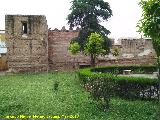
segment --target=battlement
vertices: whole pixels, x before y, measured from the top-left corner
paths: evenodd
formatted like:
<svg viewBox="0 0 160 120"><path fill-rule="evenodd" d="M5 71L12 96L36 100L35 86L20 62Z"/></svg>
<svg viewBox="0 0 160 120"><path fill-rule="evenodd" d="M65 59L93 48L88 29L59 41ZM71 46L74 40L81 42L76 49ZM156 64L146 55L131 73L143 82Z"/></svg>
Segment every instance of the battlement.
<svg viewBox="0 0 160 120"><path fill-rule="evenodd" d="M53 31L50 27L49 30L48 28L49 32L79 32L80 28L78 26L75 30L71 29L69 29L67 30L64 25L60 30L57 28L56 27Z"/></svg>

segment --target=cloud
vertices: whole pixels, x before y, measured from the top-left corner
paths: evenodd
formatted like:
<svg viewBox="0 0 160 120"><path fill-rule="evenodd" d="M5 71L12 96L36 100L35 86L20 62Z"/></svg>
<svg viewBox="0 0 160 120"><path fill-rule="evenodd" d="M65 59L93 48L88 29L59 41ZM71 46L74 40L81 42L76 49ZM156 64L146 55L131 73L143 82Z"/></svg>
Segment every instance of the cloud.
<svg viewBox="0 0 160 120"><path fill-rule="evenodd" d="M2 2L1 0L0 20L0 29L5 29L5 14L23 14L34 15L38 15L43 14L41 15L46 15L49 28L53 28L51 29L57 28L61 30L62 26L67 26L67 22L66 20L67 16L70 12L69 9L71 5L71 3L70 5L71 0L25 0L3 0ZM108 1L113 11L113 15L111 19L107 22L102 23L103 25L111 31L111 37L116 37L114 38L123 37L135 37L140 36L136 32L137 30L136 25L141 15L141 10L139 6L138 5L139 0L105 0L103 1Z"/></svg>

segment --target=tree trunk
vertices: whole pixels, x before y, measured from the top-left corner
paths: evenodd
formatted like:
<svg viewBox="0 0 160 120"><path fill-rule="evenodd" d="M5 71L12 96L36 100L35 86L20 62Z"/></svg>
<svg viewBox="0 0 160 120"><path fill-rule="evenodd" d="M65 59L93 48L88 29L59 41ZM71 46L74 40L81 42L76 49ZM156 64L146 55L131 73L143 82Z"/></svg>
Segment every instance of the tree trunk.
<svg viewBox="0 0 160 120"><path fill-rule="evenodd" d="M91 67L95 67L95 55L91 54L91 62L90 60Z"/></svg>

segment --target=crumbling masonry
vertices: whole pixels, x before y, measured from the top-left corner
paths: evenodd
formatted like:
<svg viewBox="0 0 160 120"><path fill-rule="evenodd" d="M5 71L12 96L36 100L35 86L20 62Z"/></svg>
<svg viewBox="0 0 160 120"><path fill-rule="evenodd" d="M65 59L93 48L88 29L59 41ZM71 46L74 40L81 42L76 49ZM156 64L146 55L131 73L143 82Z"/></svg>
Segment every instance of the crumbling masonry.
<svg viewBox="0 0 160 120"><path fill-rule="evenodd" d="M48 30L47 21L45 16L21 15L6 15L5 18L5 22L6 38L8 65L10 69L10 70L20 72L31 71L38 71L36 72L43 71L47 71L48 69Z"/></svg>
<svg viewBox="0 0 160 120"><path fill-rule="evenodd" d="M89 57L85 56L80 53L75 56L71 55L68 51L69 44L71 39L78 36L79 30L67 30L63 27L61 31L57 29L53 30L48 29L46 17L42 15L6 15L5 18L6 43L7 47L7 58L9 69L10 71L19 72L36 72L52 70L72 70L82 65L89 65ZM114 57L110 55L103 57L99 57L96 62L97 62L97 66L111 65L118 64L155 64L155 53L152 46L151 41L147 39L132 39L123 39L119 40L121 43L113 46L118 48L120 53L118 57Z"/></svg>

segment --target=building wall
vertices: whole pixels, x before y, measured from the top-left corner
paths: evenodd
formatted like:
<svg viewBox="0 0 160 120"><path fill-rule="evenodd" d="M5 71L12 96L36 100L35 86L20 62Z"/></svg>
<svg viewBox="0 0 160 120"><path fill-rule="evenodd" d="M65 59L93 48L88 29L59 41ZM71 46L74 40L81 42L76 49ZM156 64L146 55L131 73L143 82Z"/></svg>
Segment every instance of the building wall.
<svg viewBox="0 0 160 120"><path fill-rule="evenodd" d="M72 39L78 36L78 30L65 30L64 26L62 30L56 30L58 29L53 30L49 30L48 33L48 49L49 59L48 57L49 65L49 69L52 70L72 70L78 67L78 64L88 64L88 62L89 58L81 54L76 55L72 55L68 50L71 39Z"/></svg>
<svg viewBox="0 0 160 120"><path fill-rule="evenodd" d="M121 49L120 49L122 57L124 56L122 55L128 54L132 55L134 57L139 57L141 56L140 53L142 54L144 51L144 55L146 52L146 55L150 55L150 54L154 55L155 53L155 52L152 45L151 40L152 39L146 39L148 38L144 39L139 38L141 39L135 38L128 38L124 39L120 39L121 43Z"/></svg>
<svg viewBox="0 0 160 120"><path fill-rule="evenodd" d="M96 61L97 66L101 66L116 65L114 64L121 65L131 65L129 64L136 65L140 64L143 65L152 65L156 63L155 54L151 41L151 39L147 39L129 38L122 38L124 39L119 39L119 42L122 44L117 45L113 44L113 47L117 47L119 50L119 56L115 57L111 55L101 56L98 57ZM74 70L78 62L79 65L88 65L90 64L90 60L89 56L85 56L82 54L75 55L71 55L68 50L68 49L71 39L78 36L78 31L72 30L60 30L54 29L56 30L49 30L48 34L49 52L49 69L52 70Z"/></svg>
<svg viewBox="0 0 160 120"><path fill-rule="evenodd" d="M48 30L47 21L45 16L37 15L6 15L5 18L6 41L7 51L7 55L8 65L11 71L18 72L24 72L28 71L32 72L32 71L36 72L43 71L47 71L48 69ZM25 26L27 29L27 33L24 33L24 26L23 22L24 23L27 25Z"/></svg>
<svg viewBox="0 0 160 120"><path fill-rule="evenodd" d="M9 70L15 72L36 72L52 70L66 71L75 69L81 66L88 66L90 63L90 56L85 56L81 53L76 55L72 55L68 50L71 39L78 36L79 30L66 30L64 26L61 31L57 29L53 30L48 29L46 17L41 15L5 15L5 33L6 37L7 55L7 59ZM117 45L113 45L113 47L117 47L119 50L119 56L115 57L111 55L103 56L99 56L96 62L97 66L103 66L112 65L119 64L117 65L124 64L124 65L131 64L146 64L146 65L155 63L155 52L152 45L151 40L147 39L124 38L119 40L121 44Z"/></svg>
<svg viewBox="0 0 160 120"><path fill-rule="evenodd" d="M142 39L134 38L122 38L124 39L119 39L119 43L121 43L113 46L119 49L119 56L116 57L111 55L109 56L103 57L99 57L99 59L97 65L99 66L116 65L114 64L121 65L131 65L129 64L135 65L133 64L140 65L152 65L156 63L156 58L155 49L154 51L151 39L146 38Z"/></svg>

